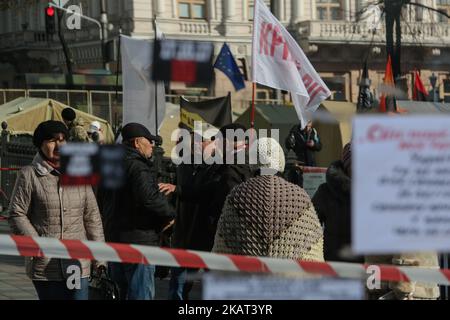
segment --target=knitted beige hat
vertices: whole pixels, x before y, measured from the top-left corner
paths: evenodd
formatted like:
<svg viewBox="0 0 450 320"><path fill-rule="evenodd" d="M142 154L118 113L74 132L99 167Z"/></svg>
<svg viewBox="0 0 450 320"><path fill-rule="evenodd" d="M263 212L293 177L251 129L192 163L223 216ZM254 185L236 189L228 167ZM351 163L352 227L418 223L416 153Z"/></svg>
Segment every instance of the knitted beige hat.
<svg viewBox="0 0 450 320"><path fill-rule="evenodd" d="M253 144L250 150L251 156L257 157L258 165L261 170L261 174L275 174L278 172L283 172L285 167L285 159L284 152L278 141L272 138L263 137L258 139L257 143Z"/></svg>
<svg viewBox="0 0 450 320"><path fill-rule="evenodd" d="M217 229L213 251L220 253L260 256L318 261L323 261L323 235L321 226L313 206L309 197L303 189L279 177L271 175L266 175L252 178L234 188L226 200Z"/></svg>

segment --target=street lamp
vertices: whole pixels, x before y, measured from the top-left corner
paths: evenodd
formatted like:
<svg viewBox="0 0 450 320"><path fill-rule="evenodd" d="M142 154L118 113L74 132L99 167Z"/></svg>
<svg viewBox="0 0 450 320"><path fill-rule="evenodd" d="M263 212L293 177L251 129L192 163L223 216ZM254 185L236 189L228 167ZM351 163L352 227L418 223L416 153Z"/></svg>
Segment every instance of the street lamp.
<svg viewBox="0 0 450 320"><path fill-rule="evenodd" d="M432 87L432 92L433 102L437 102L436 91L436 86L437 78L434 72L433 72L431 76L429 77L430 83Z"/></svg>

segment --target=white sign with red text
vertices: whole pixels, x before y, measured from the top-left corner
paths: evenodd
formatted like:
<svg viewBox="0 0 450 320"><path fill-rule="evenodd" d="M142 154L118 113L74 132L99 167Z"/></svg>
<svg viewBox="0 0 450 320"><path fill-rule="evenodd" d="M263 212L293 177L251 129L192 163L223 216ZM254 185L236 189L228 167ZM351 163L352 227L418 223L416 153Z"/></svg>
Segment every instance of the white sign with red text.
<svg viewBox="0 0 450 320"><path fill-rule="evenodd" d="M298 44L282 24L272 14L265 4L260 0L255 1L253 32L252 73L253 81L273 88L290 91L298 115L301 120L311 119L311 112L315 111L321 102L327 98L331 94L328 88L317 73ZM301 124L305 125L304 120Z"/></svg>
<svg viewBox="0 0 450 320"><path fill-rule="evenodd" d="M450 117L446 116L419 116L382 117L358 117L354 120L352 150L352 236L353 241L352 246L355 253L389 253L430 250L439 251L450 251Z"/></svg>
<svg viewBox="0 0 450 320"><path fill-rule="evenodd" d="M312 199L314 195L318 189L320 185L326 182L326 176L327 168L311 167L304 167L303 170L303 188Z"/></svg>

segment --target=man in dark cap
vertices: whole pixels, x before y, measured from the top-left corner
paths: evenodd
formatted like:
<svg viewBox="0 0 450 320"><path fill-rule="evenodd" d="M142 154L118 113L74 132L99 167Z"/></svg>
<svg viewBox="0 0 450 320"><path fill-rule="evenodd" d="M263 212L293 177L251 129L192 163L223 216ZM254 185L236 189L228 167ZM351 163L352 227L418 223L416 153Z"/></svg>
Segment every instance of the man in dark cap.
<svg viewBox="0 0 450 320"><path fill-rule="evenodd" d="M102 212L104 219L112 220L104 224L112 227L107 230L107 241L155 246L159 245L159 233L172 223L176 212L169 204L167 200L158 188L150 160L152 156L154 143L157 138L143 125L136 123L129 123L122 128L122 142L125 152L124 168L126 173L124 186L117 191L112 191L111 196L103 201L115 202L111 212ZM132 300L150 300L154 298L155 290L155 266L140 264L112 264L111 268L113 278L118 282L121 288L121 298Z"/></svg>
<svg viewBox="0 0 450 320"><path fill-rule="evenodd" d="M175 192L179 199L193 204L183 213L183 217L178 216L175 228L175 238L185 238L178 245L183 248L204 251L211 251L218 223L226 197L232 189L252 176L252 172L248 163L247 146L245 136L246 128L239 124L230 124L221 128L219 133L213 136L205 134L200 138L201 144L201 153L206 154L216 152L222 155L224 164L217 163L211 164L203 163L196 166L189 180L176 186L160 183L160 191L168 193ZM188 269L173 268L169 289L169 298L176 300L188 299L189 292L192 287L192 282L188 281ZM225 164L227 155L232 159L232 163ZM243 163L237 163L238 158L242 158ZM229 133L228 140L225 136ZM181 229L184 234L179 234ZM195 270L189 270L190 274ZM182 223L187 224L182 227ZM211 148L213 143L215 147Z"/></svg>
<svg viewBox="0 0 450 320"><path fill-rule="evenodd" d="M220 179L215 193L213 215L211 219L212 230L216 231L219 218L226 198L232 189L241 183L254 176L254 169L249 162L249 154L248 150L250 135L245 126L238 123L231 123L220 128L221 135L218 135L217 142L218 147L223 150L223 159L224 163L220 167L218 171Z"/></svg>

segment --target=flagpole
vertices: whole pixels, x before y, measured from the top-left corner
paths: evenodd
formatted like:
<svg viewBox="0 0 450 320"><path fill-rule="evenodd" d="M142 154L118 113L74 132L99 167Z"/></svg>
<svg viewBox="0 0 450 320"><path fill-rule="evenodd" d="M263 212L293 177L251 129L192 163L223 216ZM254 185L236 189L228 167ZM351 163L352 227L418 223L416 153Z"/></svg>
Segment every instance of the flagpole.
<svg viewBox="0 0 450 320"><path fill-rule="evenodd" d="M158 128L158 89L157 80L154 80L155 100L155 131L157 137L159 135ZM154 15L154 21L153 19L154 29L154 39L153 50L153 54L155 54L155 50L157 38L156 23L156 15Z"/></svg>
<svg viewBox="0 0 450 320"><path fill-rule="evenodd" d="M254 125L255 111L255 101L256 87L256 83L254 82L252 82L252 101L251 110L250 123L251 129L254 129Z"/></svg>

